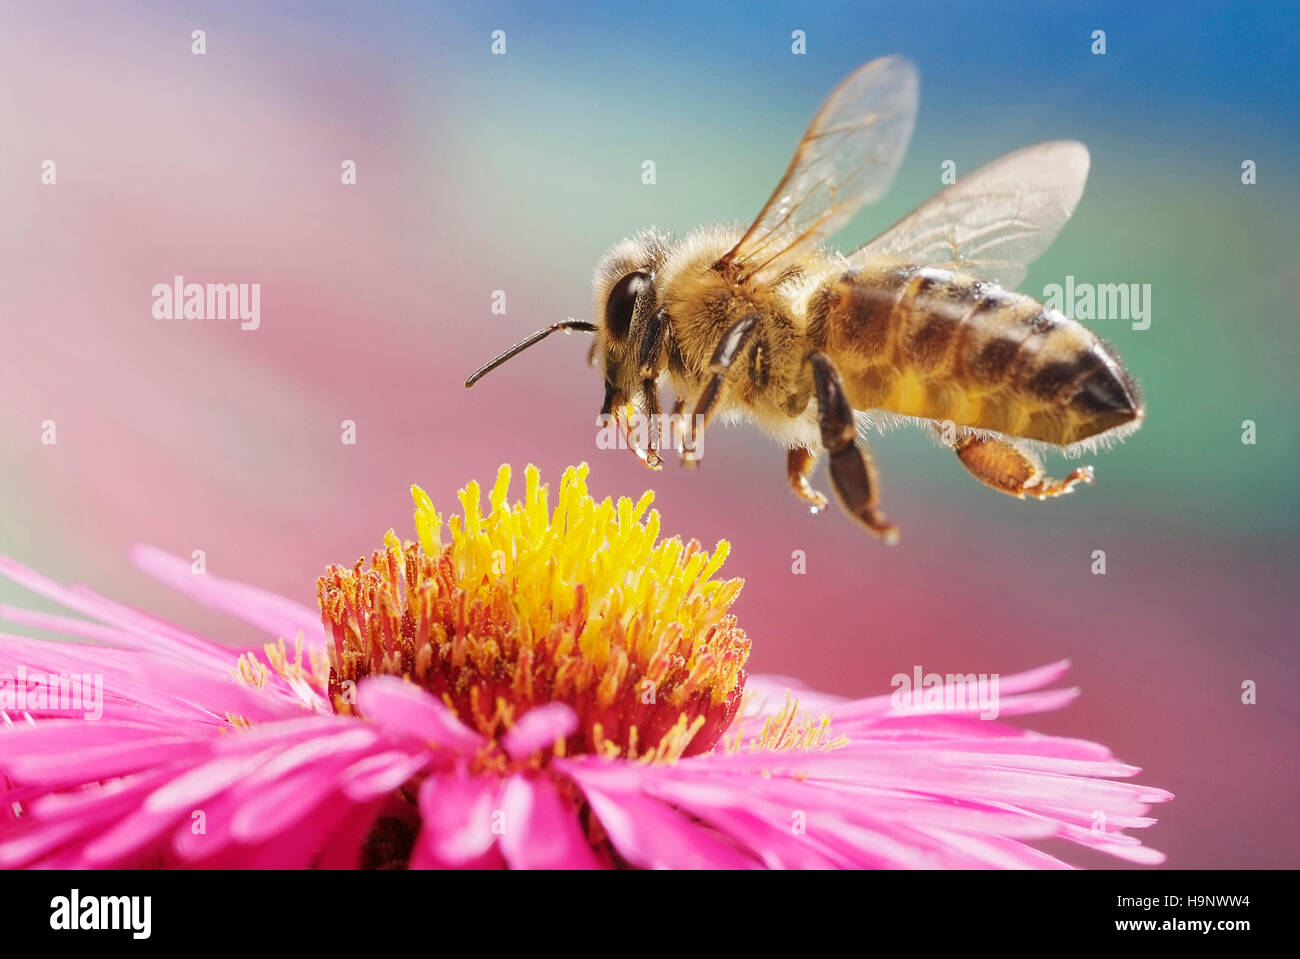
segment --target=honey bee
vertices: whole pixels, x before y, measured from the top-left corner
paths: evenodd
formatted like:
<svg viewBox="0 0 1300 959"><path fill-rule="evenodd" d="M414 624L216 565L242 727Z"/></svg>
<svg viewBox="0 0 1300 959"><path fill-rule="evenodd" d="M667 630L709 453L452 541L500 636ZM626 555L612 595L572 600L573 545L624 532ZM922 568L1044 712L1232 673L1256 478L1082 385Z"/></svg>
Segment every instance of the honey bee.
<svg viewBox="0 0 1300 959"><path fill-rule="evenodd" d="M593 280L598 323L568 320L538 331L472 374L465 386L557 330L583 330L597 335L590 358L600 358L605 384L603 417L659 416L661 382L670 381L691 429L680 453L683 465L697 465L700 433L715 416L749 417L788 447L787 478L793 492L816 512L827 502L808 482L818 456L828 459L831 486L845 512L886 542L897 542L898 532L879 507L877 474L862 434L870 424L912 419L940 432L963 466L984 484L1015 497L1053 498L1094 479L1091 467L1077 468L1063 479L1048 478L1035 450L1044 446L1077 455L1137 430L1145 414L1137 386L1110 347L1082 325L1014 289L1072 214L1082 194L1089 165L1088 149L1074 141L1046 142L1009 153L947 187L884 233L845 257L823 243L861 207L882 197L896 173L912 133L918 102L918 72L906 58L884 57L862 66L839 84L815 115L778 187L750 227L703 226L677 239L652 229L619 242L600 260ZM661 465L654 438L634 451L653 469Z"/></svg>

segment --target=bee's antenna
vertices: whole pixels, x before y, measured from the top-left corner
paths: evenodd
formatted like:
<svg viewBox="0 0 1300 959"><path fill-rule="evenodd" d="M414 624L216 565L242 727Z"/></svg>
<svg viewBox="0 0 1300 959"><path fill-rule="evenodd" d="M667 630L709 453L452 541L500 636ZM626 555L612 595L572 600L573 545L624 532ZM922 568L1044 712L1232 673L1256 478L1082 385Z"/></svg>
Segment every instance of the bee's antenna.
<svg viewBox="0 0 1300 959"><path fill-rule="evenodd" d="M470 388L481 378L508 360L557 331L567 331L596 332L597 328L595 324L570 318L533 333L505 351L472 373L465 382L465 387Z"/></svg>

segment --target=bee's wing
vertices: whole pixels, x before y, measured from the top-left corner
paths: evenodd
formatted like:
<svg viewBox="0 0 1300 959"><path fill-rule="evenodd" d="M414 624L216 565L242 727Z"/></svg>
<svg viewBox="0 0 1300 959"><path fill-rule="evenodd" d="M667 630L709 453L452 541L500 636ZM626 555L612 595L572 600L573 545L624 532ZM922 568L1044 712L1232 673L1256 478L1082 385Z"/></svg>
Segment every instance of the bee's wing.
<svg viewBox="0 0 1300 959"><path fill-rule="evenodd" d="M861 205L877 200L888 189L910 140L918 102L918 75L913 63L899 57L884 57L864 65L841 82L822 105L800 143L784 177L749 230L718 265L737 267L742 278L771 278L845 223Z"/></svg>
<svg viewBox="0 0 1300 959"><path fill-rule="evenodd" d="M1012 290L1024 279L1028 265L1047 249L1075 209L1082 194L1089 167L1089 153L1083 144L1072 141L1054 141L1027 147L997 159L945 189L848 258L857 267L874 258L888 258L964 271L993 281Z"/></svg>

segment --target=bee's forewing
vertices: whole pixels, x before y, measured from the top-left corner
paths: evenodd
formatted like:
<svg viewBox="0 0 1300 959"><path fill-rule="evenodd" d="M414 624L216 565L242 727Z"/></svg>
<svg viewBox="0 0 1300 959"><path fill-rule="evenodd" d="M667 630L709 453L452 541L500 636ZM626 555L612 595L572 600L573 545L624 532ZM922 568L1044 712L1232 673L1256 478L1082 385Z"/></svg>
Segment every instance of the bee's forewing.
<svg viewBox="0 0 1300 959"><path fill-rule="evenodd" d="M1076 208L1083 191L1089 167L1089 153L1083 144L1072 141L1055 141L1038 144L1010 153L984 166L945 189L875 239L854 252L848 259L856 267L879 257L964 271L1013 289L1024 279L1028 265L1047 249Z"/></svg>
<svg viewBox="0 0 1300 959"><path fill-rule="evenodd" d="M741 276L761 279L779 274L786 264L798 259L846 222L858 208L879 198L888 189L910 140L918 104L919 82L915 65L900 57L883 57L864 65L841 82L818 111L800 144L784 177L747 233L721 261L739 269Z"/></svg>

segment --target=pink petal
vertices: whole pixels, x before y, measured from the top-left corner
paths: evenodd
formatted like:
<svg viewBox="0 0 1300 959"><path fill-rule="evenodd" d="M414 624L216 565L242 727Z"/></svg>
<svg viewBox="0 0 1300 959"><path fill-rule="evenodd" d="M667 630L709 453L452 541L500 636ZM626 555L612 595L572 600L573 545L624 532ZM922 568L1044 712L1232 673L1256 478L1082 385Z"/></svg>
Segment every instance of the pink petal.
<svg viewBox="0 0 1300 959"><path fill-rule="evenodd" d="M325 636L318 612L285 598L250 585L224 579L208 573L195 574L190 562L167 554L153 547L138 544L131 551L131 558L140 569L179 592L210 608L229 613L275 637L291 640L301 633L304 641L304 653L310 649L325 650Z"/></svg>
<svg viewBox="0 0 1300 959"><path fill-rule="evenodd" d="M578 728L579 718L569 706L559 702L552 702L532 709L522 716L514 726L501 738L501 745L513 759L521 761L544 749L549 749L557 740L567 738Z"/></svg>
<svg viewBox="0 0 1300 959"><path fill-rule="evenodd" d="M361 759L343 772L340 777L343 795L354 801L361 802L381 797L399 788L418 774L430 763L431 755L424 749L412 755L399 750L391 750Z"/></svg>
<svg viewBox="0 0 1300 959"><path fill-rule="evenodd" d="M377 799L361 806L352 806L333 830L324 833L315 866L323 870L357 869L360 863L365 841L374 824L375 818L383 803Z"/></svg>
<svg viewBox="0 0 1300 959"><path fill-rule="evenodd" d="M418 740L457 753L472 753L483 747L487 741L481 735L463 724L447 706L419 687L395 676L380 676L363 680L358 687L358 707L362 715L376 723L390 735Z"/></svg>
<svg viewBox="0 0 1300 959"><path fill-rule="evenodd" d="M61 794L44 797L39 815L33 814L20 819L13 828L5 832L0 847L0 867L9 868L36 864L65 845L75 845L79 849L87 837L93 836L137 807L141 799L167 778L168 773L159 771L71 794Z"/></svg>
<svg viewBox="0 0 1300 959"><path fill-rule="evenodd" d="M214 666L224 666L237 659L237 655L164 622L110 600L82 587L65 588L6 556L0 556L0 574L38 594L121 630L123 643L129 642L135 648L169 652L181 658Z"/></svg>
<svg viewBox="0 0 1300 959"><path fill-rule="evenodd" d="M417 844L433 861L452 867L468 864L487 853L496 844L497 836L494 832L494 814L499 812L498 805L499 780L457 771L443 774L431 774L422 785L419 795L419 806L423 824Z"/></svg>
<svg viewBox="0 0 1300 959"><path fill-rule="evenodd" d="M518 869L598 869L599 864L578 821L576 809L561 798L554 782L548 777L531 778L516 774L507 780L501 798L503 816L503 830L499 840L501 852L511 867Z"/></svg>
<svg viewBox="0 0 1300 959"><path fill-rule="evenodd" d="M626 775L619 775L618 764L587 760L557 762L555 766L580 786L592 809L619 854L637 867L657 869L748 869L758 866L757 860L723 841L715 831L682 815L661 801L647 797L639 790L637 774L629 769ZM606 765L613 775L604 775Z"/></svg>

